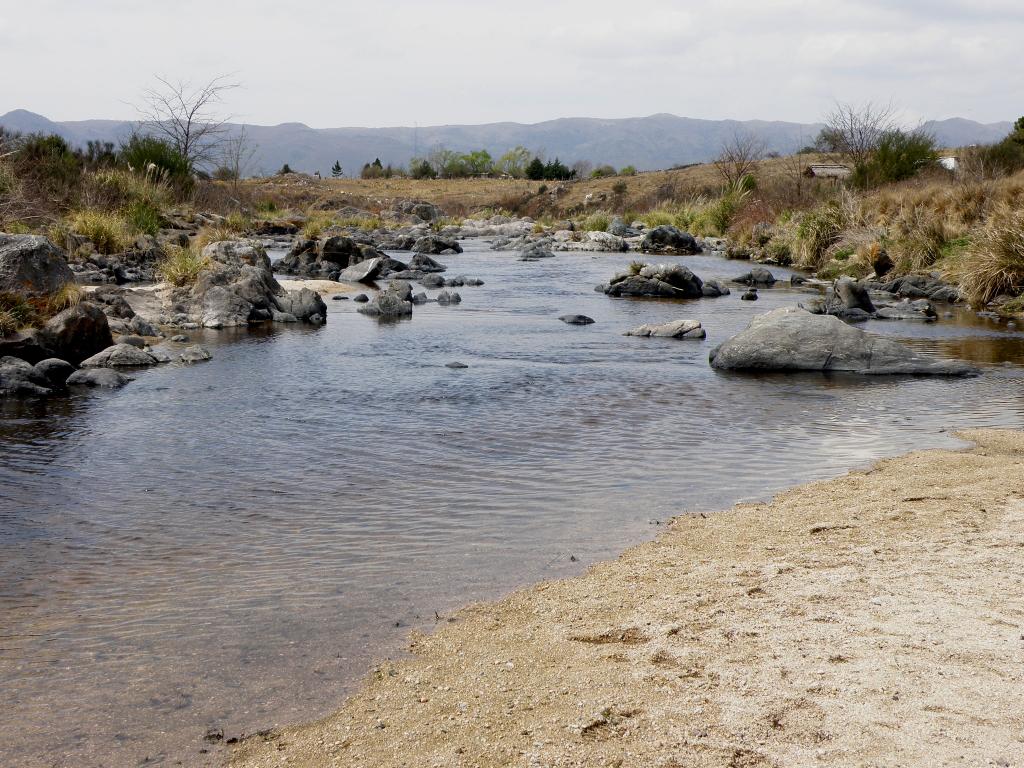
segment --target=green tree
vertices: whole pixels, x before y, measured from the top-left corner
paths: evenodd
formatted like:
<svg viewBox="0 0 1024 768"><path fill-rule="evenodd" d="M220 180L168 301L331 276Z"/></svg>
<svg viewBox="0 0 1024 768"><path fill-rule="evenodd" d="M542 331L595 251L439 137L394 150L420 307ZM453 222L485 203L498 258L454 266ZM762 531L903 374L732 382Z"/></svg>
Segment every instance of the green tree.
<svg viewBox="0 0 1024 768"><path fill-rule="evenodd" d="M545 179L545 163L538 157L536 155L526 168L526 177L531 180L541 180Z"/></svg>
<svg viewBox="0 0 1024 768"><path fill-rule="evenodd" d="M340 162L336 160L331 170L331 174L333 178L339 178L343 176L343 170Z"/></svg>
<svg viewBox="0 0 1024 768"><path fill-rule="evenodd" d="M526 171L531 159L530 152L524 147L518 146L504 153L494 164L494 170L499 173L508 175L514 178L522 178L526 176Z"/></svg>
<svg viewBox="0 0 1024 768"><path fill-rule="evenodd" d="M916 175L922 168L934 164L938 157L933 137L922 131L905 132L898 129L894 129L885 132L879 139L873 152L865 163L859 164L854 169L853 181L860 186L867 187L904 180Z"/></svg>
<svg viewBox="0 0 1024 768"><path fill-rule="evenodd" d="M288 163L285 163L282 167L278 172L278 175L283 175L292 174L293 172Z"/></svg>
<svg viewBox="0 0 1024 768"><path fill-rule="evenodd" d="M493 170L493 161L491 155L485 150L481 149L463 155L463 160L470 175L489 175Z"/></svg>
<svg viewBox="0 0 1024 768"><path fill-rule="evenodd" d="M433 166L426 159L416 158L410 162L410 176L414 179L435 179L437 174Z"/></svg>

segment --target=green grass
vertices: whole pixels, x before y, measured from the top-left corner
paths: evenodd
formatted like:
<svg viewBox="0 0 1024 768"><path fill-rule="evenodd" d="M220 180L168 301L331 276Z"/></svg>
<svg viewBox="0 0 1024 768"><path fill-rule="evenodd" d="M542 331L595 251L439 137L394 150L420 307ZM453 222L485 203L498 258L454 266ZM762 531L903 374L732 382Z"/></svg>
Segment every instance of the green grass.
<svg viewBox="0 0 1024 768"><path fill-rule="evenodd" d="M959 281L962 293L975 305L983 305L1000 295L1019 296L1024 290L1024 210L1006 205L992 214L989 219L962 253L952 271Z"/></svg>
<svg viewBox="0 0 1024 768"><path fill-rule="evenodd" d="M580 222L578 228L582 231L598 231L603 232L607 230L611 222L611 218L609 214L602 212L596 212L589 215Z"/></svg>
<svg viewBox="0 0 1024 768"><path fill-rule="evenodd" d="M23 296L9 292L0 292L0 337L8 336L23 328L30 327L38 323L39 319L39 313L36 307Z"/></svg>

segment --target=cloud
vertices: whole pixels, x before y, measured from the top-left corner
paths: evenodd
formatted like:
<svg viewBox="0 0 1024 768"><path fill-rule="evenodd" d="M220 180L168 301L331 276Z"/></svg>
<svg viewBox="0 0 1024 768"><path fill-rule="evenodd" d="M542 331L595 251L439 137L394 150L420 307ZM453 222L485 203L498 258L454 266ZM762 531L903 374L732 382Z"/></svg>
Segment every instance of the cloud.
<svg viewBox="0 0 1024 768"><path fill-rule="evenodd" d="M183 0L172 5L118 0L38 0L6 7L0 20L0 71L20 73L0 91L0 112L21 106L57 119L133 116L129 106L156 73L198 81L229 71L247 86L232 93L226 109L249 121L268 123L297 121L316 126L469 123L510 120L530 122L568 115L615 117L668 112L694 117L816 120L835 99L891 101L907 113L930 118L961 114L984 120L1008 119L1007 106L1024 97L1024 81L1006 75L1019 71L1017 48L1024 37L1024 2L1000 0L832 0L827 5L817 0L635 0L626 6L604 0L520 0L513 4L463 0L375 0L301 0L287 5L276 0Z"/></svg>

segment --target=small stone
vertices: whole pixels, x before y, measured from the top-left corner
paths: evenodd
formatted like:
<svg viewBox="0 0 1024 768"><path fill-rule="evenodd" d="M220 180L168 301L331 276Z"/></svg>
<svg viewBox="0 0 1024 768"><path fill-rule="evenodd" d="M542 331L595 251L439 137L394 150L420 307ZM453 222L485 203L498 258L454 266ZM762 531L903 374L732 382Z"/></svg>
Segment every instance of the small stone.
<svg viewBox="0 0 1024 768"><path fill-rule="evenodd" d="M352 298L353 301L359 303L365 303L369 301L369 297L364 293L360 293Z"/></svg>
<svg viewBox="0 0 1024 768"><path fill-rule="evenodd" d="M452 369L464 369L470 367L466 364L458 361L452 361L445 364L445 367Z"/></svg>
<svg viewBox="0 0 1024 768"><path fill-rule="evenodd" d="M593 324L595 320L587 316L579 314L567 314L559 317L558 319L565 323L575 325L586 325Z"/></svg>
<svg viewBox="0 0 1024 768"><path fill-rule="evenodd" d="M200 345L194 345L183 350L180 356L180 360L187 363L192 363L210 360L212 356L210 352Z"/></svg>
<svg viewBox="0 0 1024 768"><path fill-rule="evenodd" d="M186 343L189 341L189 337L185 335L179 334L171 337L170 340L171 342L182 343Z"/></svg>

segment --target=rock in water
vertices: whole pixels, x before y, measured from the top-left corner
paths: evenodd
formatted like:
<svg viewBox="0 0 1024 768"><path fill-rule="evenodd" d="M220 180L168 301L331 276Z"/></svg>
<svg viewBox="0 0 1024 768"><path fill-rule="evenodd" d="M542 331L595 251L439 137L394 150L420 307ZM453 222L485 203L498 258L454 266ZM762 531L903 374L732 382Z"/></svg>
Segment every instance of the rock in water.
<svg viewBox="0 0 1024 768"><path fill-rule="evenodd" d="M713 368L725 370L766 371L841 371L862 374L901 374L961 376L978 374L978 369L960 361L938 359L920 354L897 342L856 329L833 316L815 315L799 308L782 308L754 318L747 328L712 351L709 358Z"/></svg>
<svg viewBox="0 0 1024 768"><path fill-rule="evenodd" d="M606 294L612 296L641 296L683 298L699 298L703 296L703 281L683 265L645 265L636 273L617 274L603 290Z"/></svg>
<svg viewBox="0 0 1024 768"><path fill-rule="evenodd" d="M762 267L754 267L751 271L733 279L733 282L750 286L772 286L777 280L770 271Z"/></svg>
<svg viewBox="0 0 1024 768"><path fill-rule="evenodd" d="M640 249L644 251L667 252L686 254L693 254L700 253L701 249L696 240L693 236L670 225L661 225L647 232L640 244Z"/></svg>
<svg viewBox="0 0 1024 768"><path fill-rule="evenodd" d="M351 282L373 282L381 273L383 266L383 259L378 257L369 259L350 266L343 270L338 277L338 281Z"/></svg>
<svg viewBox="0 0 1024 768"><path fill-rule="evenodd" d="M625 336L658 337L688 339L702 339L706 337L706 333L699 321L693 320L679 320L658 325L651 325L647 324L636 327L626 332Z"/></svg>
<svg viewBox="0 0 1024 768"><path fill-rule="evenodd" d="M55 358L50 358L41 361L35 364L34 368L37 373L48 381L51 388L60 389L64 387L66 381L75 371L74 366L63 360Z"/></svg>
<svg viewBox="0 0 1024 768"><path fill-rule="evenodd" d="M594 319L584 315L578 314L567 314L559 317L558 319L567 324L576 325L587 325L595 323Z"/></svg>
<svg viewBox="0 0 1024 768"><path fill-rule="evenodd" d="M453 361L445 364L445 367L452 369L464 369L469 367L468 365L458 361Z"/></svg>
<svg viewBox="0 0 1024 768"><path fill-rule="evenodd" d="M132 379L110 368L91 368L75 371L66 381L67 387L80 386L92 388L120 388L127 384Z"/></svg>
<svg viewBox="0 0 1024 768"><path fill-rule="evenodd" d="M0 234L0 291L32 295L48 295L54 293L67 284L75 282L75 276L68 264L64 252L45 237L36 235L20 235Z"/></svg>
<svg viewBox="0 0 1024 768"><path fill-rule="evenodd" d="M129 344L115 344L85 360L81 362L81 367L86 368L111 367L145 367L155 365L159 362L156 357L145 351Z"/></svg>
<svg viewBox="0 0 1024 768"><path fill-rule="evenodd" d="M757 301L759 297L756 288L750 288L741 295L741 300L750 301Z"/></svg>
<svg viewBox="0 0 1024 768"><path fill-rule="evenodd" d="M849 277L843 276L835 283L835 294L846 309L859 309L872 315L876 310L866 288Z"/></svg>
<svg viewBox="0 0 1024 768"><path fill-rule="evenodd" d="M52 385L46 376L27 362L18 358L10 357L1 357L0 362L0 398L11 397L25 398L46 397L52 394Z"/></svg>
<svg viewBox="0 0 1024 768"><path fill-rule="evenodd" d="M212 356L208 350L199 345L193 345L182 351L180 355L180 360L187 363L192 363L210 360Z"/></svg>
<svg viewBox="0 0 1024 768"><path fill-rule="evenodd" d="M404 281L393 280L386 291L382 291L371 301L359 307L357 312L382 319L395 319L412 315L413 307L411 285Z"/></svg>

